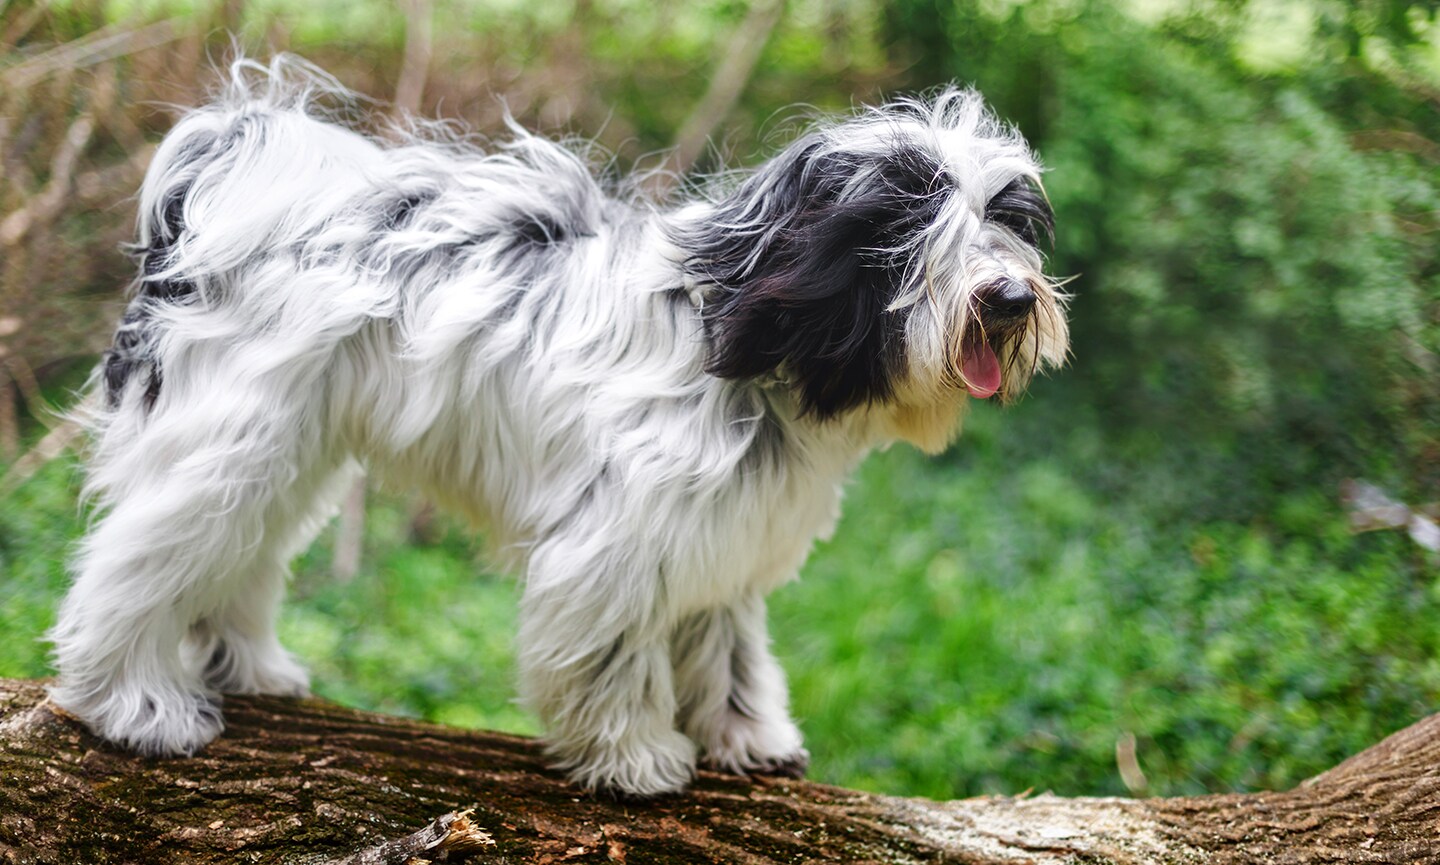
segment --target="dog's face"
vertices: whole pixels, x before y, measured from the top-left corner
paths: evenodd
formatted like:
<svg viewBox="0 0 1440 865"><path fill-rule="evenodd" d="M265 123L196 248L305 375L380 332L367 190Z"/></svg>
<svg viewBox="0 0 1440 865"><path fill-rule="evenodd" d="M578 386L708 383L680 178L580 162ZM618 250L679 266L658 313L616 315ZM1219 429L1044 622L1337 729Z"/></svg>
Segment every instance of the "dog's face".
<svg viewBox="0 0 1440 865"><path fill-rule="evenodd" d="M1039 184L1040 169L1019 134L995 122L975 93L948 91L932 101L897 103L807 135L752 175L702 222L683 230L679 239L693 274L715 288L705 300L704 316L711 341L710 372L725 377L777 376L794 387L803 412L826 419L855 409L888 412L898 435L933 450L948 442L965 398L1015 398L1042 366L1060 364L1068 347L1062 292L1044 272L1040 246L1053 232L1053 215Z"/></svg>

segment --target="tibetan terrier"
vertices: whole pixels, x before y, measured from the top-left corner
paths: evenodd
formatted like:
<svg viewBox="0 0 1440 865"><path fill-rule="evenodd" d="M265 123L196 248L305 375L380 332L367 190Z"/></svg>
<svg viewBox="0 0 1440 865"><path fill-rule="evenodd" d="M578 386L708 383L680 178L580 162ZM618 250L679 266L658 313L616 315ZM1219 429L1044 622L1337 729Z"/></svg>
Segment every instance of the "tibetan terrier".
<svg viewBox="0 0 1440 865"><path fill-rule="evenodd" d="M683 789L698 762L735 773L801 772L808 760L766 632L765 594L796 575L813 543L835 525L844 480L869 451L900 439L936 453L956 437L968 399L1011 398L1068 351L1062 292L1044 272L1038 244L1053 228L1037 162L1020 135L991 116L976 93L952 89L822 122L760 167L663 205L598 181L583 155L522 131L489 149L437 134L394 134L384 142L322 118L315 103L334 83L296 60L237 62L219 101L187 114L158 148L142 189L135 293L96 378L87 489L99 506L52 636L59 673L52 698L104 738L147 755L191 754L222 732L221 694L306 694L307 675L278 642L274 626L291 559L311 541L362 467L469 515L524 579L518 642L521 694L544 723L549 756L581 787L643 797Z"/></svg>

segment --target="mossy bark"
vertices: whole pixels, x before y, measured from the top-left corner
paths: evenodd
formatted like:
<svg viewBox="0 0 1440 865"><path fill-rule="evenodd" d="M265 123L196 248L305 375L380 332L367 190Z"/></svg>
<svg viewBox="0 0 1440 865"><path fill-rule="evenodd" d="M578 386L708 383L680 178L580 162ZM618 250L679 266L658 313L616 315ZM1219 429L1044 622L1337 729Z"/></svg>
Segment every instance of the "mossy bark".
<svg viewBox="0 0 1440 865"><path fill-rule="evenodd" d="M619 803L583 795L546 767L533 740L461 730L348 710L320 700L229 699L226 735L195 758L155 760L133 757L110 748L46 703L41 683L0 679L0 861L7 863L277 863L534 862L864 862L1059 863L1440 862L1440 716L1431 717L1289 792L1165 799L994 797L946 802L887 797L785 779L741 779L703 772L691 793L647 804Z"/></svg>

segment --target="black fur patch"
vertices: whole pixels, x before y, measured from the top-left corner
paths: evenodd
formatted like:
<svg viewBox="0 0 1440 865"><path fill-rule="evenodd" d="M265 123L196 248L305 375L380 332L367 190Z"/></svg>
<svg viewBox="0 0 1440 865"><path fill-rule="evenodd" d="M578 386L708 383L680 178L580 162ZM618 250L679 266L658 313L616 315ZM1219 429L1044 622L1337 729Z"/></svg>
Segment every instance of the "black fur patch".
<svg viewBox="0 0 1440 865"><path fill-rule="evenodd" d="M935 219L948 191L939 165L926 151L900 144L884 155L825 152L819 140L802 140L751 178L719 208L711 223L678 240L689 251L687 266L697 277L720 287L720 294L703 311L712 347L707 369L718 377L756 377L782 366L795 378L804 411L823 418L892 395L893 379L903 361L903 314L885 311L898 293L910 263L891 251Z"/></svg>
<svg viewBox="0 0 1440 865"><path fill-rule="evenodd" d="M535 213L516 222L514 230L518 244L525 244L543 246L562 243L570 239L570 233L565 226L547 214Z"/></svg>
<svg viewBox="0 0 1440 865"><path fill-rule="evenodd" d="M526 257L558 250L582 238L594 236L594 230L585 214L579 211L569 212L558 201L549 209L517 210L495 236L504 244L499 251L500 256L523 267Z"/></svg>
<svg viewBox="0 0 1440 865"><path fill-rule="evenodd" d="M393 204L388 211L385 221L385 228L392 231L404 229L409 226L418 209L432 201L434 197L433 195L411 194L403 197Z"/></svg>
<svg viewBox="0 0 1440 865"><path fill-rule="evenodd" d="M1030 179L1021 177L1012 181L993 197L986 206L985 219L1010 229L1029 245L1038 246L1041 233L1053 244L1055 224L1053 211L1048 201Z"/></svg>
<svg viewBox="0 0 1440 865"><path fill-rule="evenodd" d="M183 203L188 188L178 191L163 203L162 225L158 226L148 245L139 251L142 278L135 296L126 310L109 349L102 356L102 376L107 407L113 409L118 406L126 385L139 370L149 367L143 397L145 410L151 410L158 398L162 383L162 372L153 350L155 336L152 318L155 308L161 304L187 302L195 295L195 286L190 280L152 279L167 266L171 248L183 231Z"/></svg>

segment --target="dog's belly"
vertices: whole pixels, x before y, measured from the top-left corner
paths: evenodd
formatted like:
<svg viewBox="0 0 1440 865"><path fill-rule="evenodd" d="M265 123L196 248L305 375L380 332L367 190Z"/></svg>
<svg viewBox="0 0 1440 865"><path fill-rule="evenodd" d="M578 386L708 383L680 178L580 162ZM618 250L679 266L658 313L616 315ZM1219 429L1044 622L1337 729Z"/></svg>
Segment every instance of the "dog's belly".
<svg viewBox="0 0 1440 865"><path fill-rule="evenodd" d="M498 562L521 577L529 575L531 552L548 544L605 545L615 552L605 558L655 570L654 593L662 599L665 617L674 621L703 609L727 606L748 593L767 593L796 575L817 538L828 537L840 513L841 482L856 461L852 454L820 469L780 463L757 468L741 453L704 456L710 463L703 469L694 465L699 455L636 435L633 449L620 448L586 432L585 423L541 425L523 406L509 401L440 420L409 448L384 453L371 450L371 465L399 485L420 486L446 510L468 518L481 530ZM575 572L558 578L580 580L598 578L576 557ZM681 439L707 440L705 436L686 434Z"/></svg>

